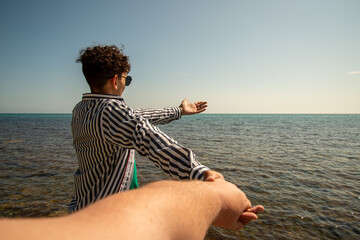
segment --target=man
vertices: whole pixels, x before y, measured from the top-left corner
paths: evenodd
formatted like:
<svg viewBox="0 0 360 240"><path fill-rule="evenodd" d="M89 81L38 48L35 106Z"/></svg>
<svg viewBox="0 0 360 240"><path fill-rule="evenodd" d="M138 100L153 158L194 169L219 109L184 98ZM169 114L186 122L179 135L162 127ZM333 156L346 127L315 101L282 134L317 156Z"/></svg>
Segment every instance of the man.
<svg viewBox="0 0 360 240"><path fill-rule="evenodd" d="M82 210L68 216L47 218L0 219L0 235L2 240L21 239L50 239L54 240L61 239L120 239L124 240L153 239L161 240L172 239L204 239L210 224L220 227L238 231L251 221L258 219L257 214L265 209L260 204L252 208L250 201L246 198L245 194L234 185L221 179L217 179L213 182L191 181L163 181L152 183L133 191L128 191L110 196Z"/></svg>
<svg viewBox="0 0 360 240"><path fill-rule="evenodd" d="M167 123L178 119L183 115L200 113L206 110L206 102L189 103L186 98L180 106L162 109L156 109L134 110L127 106L121 97L124 90L131 82L131 77L127 76L130 68L128 57L123 54L122 50L114 46L94 46L81 51L77 62L82 62L82 71L91 90L91 94L84 94L82 101L77 104L73 111L72 127L73 141L78 160L79 167L75 174L75 185L74 196L69 206L70 213L79 210L109 195L130 189L134 170L134 150L148 158L165 173L174 179L181 180L200 180L213 181L218 178L224 179L222 175L199 163L191 150L182 146L154 125Z"/></svg>

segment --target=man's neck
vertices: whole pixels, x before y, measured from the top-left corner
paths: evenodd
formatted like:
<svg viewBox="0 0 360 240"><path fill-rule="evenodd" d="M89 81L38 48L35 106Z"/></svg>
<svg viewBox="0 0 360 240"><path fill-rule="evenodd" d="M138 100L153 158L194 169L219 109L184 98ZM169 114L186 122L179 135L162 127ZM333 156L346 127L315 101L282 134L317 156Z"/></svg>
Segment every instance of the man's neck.
<svg viewBox="0 0 360 240"><path fill-rule="evenodd" d="M115 95L120 96L122 95L120 95L114 91L112 91L101 89L102 90L96 89L91 89L91 93L100 94Z"/></svg>

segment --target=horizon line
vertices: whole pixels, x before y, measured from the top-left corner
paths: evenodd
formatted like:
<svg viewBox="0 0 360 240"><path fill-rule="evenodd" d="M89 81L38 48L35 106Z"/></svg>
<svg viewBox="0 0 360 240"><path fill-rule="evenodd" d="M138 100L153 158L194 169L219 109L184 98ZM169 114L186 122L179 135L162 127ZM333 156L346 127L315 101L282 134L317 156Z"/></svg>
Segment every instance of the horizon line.
<svg viewBox="0 0 360 240"><path fill-rule="evenodd" d="M329 113L305 113L307 112L299 113L290 113L292 112L286 113L275 113L277 112L271 113L264 113L260 112L248 113L243 113L239 112L239 113L234 112L230 112L226 113L227 112L221 113L222 112L216 113L217 112L213 112L209 113L199 113L202 114L244 114L249 114L247 115L254 114L264 114L262 115L268 114L279 115L284 114L284 115L288 114L297 115L305 114L310 115L312 114L317 115L322 115L320 114L327 115L346 114L354 114L352 115L360 114L360 112L356 113L357 112L347 112ZM70 112L0 112L0 114L73 114ZM192 114L195 115L199 115L197 114Z"/></svg>

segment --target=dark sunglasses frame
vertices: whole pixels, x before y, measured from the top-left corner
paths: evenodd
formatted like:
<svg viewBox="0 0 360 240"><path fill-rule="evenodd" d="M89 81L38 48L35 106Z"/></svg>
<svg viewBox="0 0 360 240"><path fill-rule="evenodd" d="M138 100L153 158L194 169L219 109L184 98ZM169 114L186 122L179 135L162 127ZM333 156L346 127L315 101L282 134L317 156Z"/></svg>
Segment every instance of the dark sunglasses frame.
<svg viewBox="0 0 360 240"><path fill-rule="evenodd" d="M125 79L125 86L129 86L131 84L132 78L131 76L127 76ZM113 78L115 75L111 76L107 78ZM120 76L118 75L120 78L124 76Z"/></svg>

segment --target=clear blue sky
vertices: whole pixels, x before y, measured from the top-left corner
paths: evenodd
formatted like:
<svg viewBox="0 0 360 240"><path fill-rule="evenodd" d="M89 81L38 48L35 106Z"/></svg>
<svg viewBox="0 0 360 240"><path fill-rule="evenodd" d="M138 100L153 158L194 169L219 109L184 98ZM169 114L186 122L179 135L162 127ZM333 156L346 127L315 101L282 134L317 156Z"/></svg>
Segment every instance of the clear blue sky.
<svg viewBox="0 0 360 240"><path fill-rule="evenodd" d="M0 113L70 113L73 107L89 89L81 72L81 65L74 62L82 48L96 44L107 44L124 45L126 54L131 58L133 83L122 96L132 108L177 106L185 96L191 101L208 100L208 113L360 113L360 0L308 0L301 1L279 0L185 0L173 1L165 0L93 1L13 0L0 2Z"/></svg>

